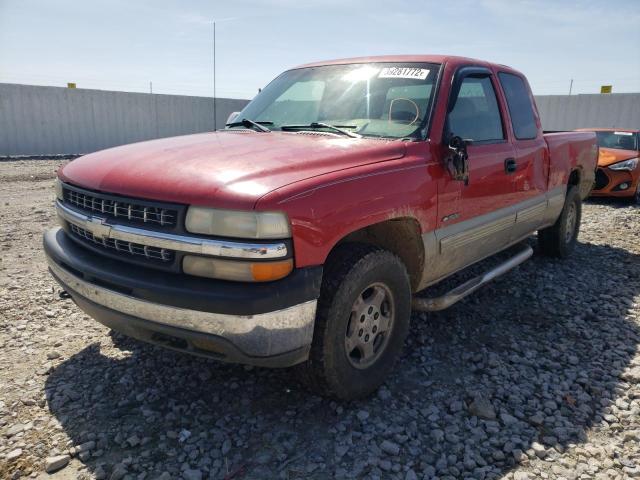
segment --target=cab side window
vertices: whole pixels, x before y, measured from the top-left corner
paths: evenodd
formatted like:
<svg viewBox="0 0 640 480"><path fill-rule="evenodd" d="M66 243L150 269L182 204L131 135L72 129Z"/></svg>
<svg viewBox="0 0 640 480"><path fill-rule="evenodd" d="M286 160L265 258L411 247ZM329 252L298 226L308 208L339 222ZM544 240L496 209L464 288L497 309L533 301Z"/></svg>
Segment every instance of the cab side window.
<svg viewBox="0 0 640 480"><path fill-rule="evenodd" d="M474 143L483 142L489 143L503 141L505 137L501 117L495 91L489 76L479 77L469 76L463 79L457 99L452 110L449 114L449 129L451 133L465 139L473 139Z"/></svg>
<svg viewBox="0 0 640 480"><path fill-rule="evenodd" d="M505 94L507 104L515 136L518 140L533 139L537 137L538 128L536 124L533 108L529 94L529 91L522 78L516 75L502 72L498 74L501 86Z"/></svg>

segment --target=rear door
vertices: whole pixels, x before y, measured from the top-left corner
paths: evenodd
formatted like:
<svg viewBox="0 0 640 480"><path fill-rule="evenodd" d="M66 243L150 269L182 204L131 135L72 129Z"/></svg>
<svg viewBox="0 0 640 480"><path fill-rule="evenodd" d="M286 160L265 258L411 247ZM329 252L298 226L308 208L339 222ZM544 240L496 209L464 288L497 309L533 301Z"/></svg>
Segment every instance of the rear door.
<svg viewBox="0 0 640 480"><path fill-rule="evenodd" d="M516 224L513 232L514 240L530 233L543 223L547 206L547 189L549 170L549 159L547 146L543 136L541 124L533 105L533 99L526 80L518 74L502 71L497 74L508 110L513 138L514 153L513 178L515 192L519 206L516 215ZM565 191L557 191L557 196L563 198Z"/></svg>

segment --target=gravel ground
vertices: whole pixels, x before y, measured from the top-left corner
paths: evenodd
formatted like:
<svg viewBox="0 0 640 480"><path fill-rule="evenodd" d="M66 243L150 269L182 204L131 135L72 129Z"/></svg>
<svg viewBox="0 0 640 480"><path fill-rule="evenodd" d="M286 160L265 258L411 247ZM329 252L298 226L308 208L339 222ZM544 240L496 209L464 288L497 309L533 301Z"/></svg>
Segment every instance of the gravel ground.
<svg viewBox="0 0 640 480"><path fill-rule="evenodd" d="M0 372L0 478L105 479L322 479L331 478L438 479L640 478L640 208L603 201L586 203L580 240L573 257L563 262L537 256L449 310L431 315L415 314L403 358L386 384L368 400L342 404L309 395L293 381L290 371L259 369L218 363L168 351L109 334L108 330L81 313L70 300L59 297L60 289L48 275L40 246L42 230L54 224L52 177L61 160L0 162Z"/></svg>

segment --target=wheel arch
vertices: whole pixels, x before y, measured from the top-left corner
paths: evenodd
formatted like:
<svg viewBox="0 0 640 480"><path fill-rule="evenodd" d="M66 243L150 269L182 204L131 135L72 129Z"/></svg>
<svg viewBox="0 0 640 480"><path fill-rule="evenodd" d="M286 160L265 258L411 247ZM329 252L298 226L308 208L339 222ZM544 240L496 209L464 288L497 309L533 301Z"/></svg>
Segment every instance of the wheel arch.
<svg viewBox="0 0 640 480"><path fill-rule="evenodd" d="M339 246L349 242L373 245L389 251L397 255L403 262L407 270L412 290L416 291L422 277L425 259L425 251L421 233L420 223L413 217L398 217L365 226L349 233L341 238L333 247L329 253L327 260L331 257L332 252Z"/></svg>
<svg viewBox="0 0 640 480"><path fill-rule="evenodd" d="M567 180L567 191L570 187L575 186L579 190L581 198L583 200L588 197L592 190L595 182L595 171L590 174L584 170L584 168L580 165L576 165L569 173Z"/></svg>
<svg viewBox="0 0 640 480"><path fill-rule="evenodd" d="M580 185L581 177L581 171L580 167L575 167L570 173L568 179L568 186L578 186Z"/></svg>

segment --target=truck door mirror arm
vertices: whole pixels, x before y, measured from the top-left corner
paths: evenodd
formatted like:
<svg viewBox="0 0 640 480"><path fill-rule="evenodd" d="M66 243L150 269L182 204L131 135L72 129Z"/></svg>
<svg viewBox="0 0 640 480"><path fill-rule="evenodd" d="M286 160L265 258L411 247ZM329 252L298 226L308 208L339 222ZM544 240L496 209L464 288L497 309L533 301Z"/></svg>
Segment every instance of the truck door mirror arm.
<svg viewBox="0 0 640 480"><path fill-rule="evenodd" d="M448 154L445 159L445 162L447 169L454 180L463 181L465 185L468 185L469 179L469 163L468 159L467 146L471 144L471 140L462 139L460 136L452 135L449 139L447 146L448 146Z"/></svg>

